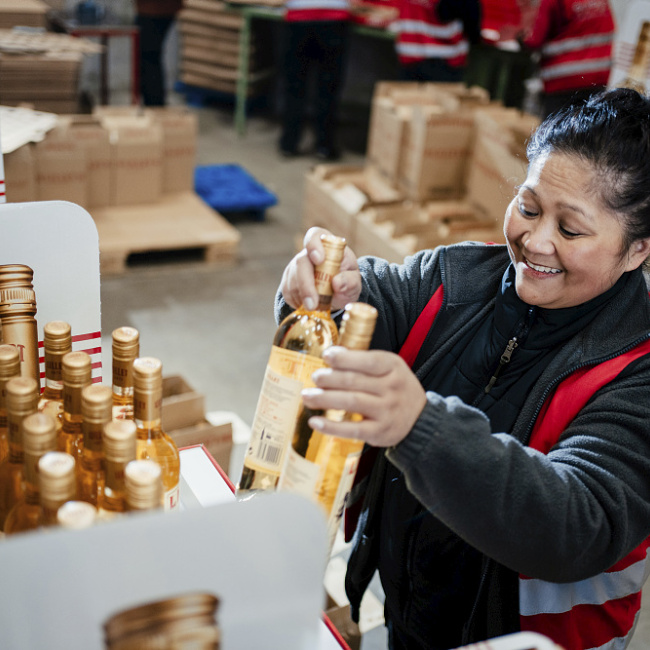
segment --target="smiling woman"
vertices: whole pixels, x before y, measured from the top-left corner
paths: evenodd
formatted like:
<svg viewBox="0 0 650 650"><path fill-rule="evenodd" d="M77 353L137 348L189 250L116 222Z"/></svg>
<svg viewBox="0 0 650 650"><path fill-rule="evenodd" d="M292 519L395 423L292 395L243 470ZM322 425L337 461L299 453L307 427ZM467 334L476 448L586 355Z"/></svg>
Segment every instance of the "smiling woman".
<svg viewBox="0 0 650 650"><path fill-rule="evenodd" d="M370 303L380 312L370 351L354 351L333 347L325 352L328 371L313 374L315 387L302 395L307 408L348 410L364 417L353 424L312 417L310 425L325 434L364 439L367 474L358 474L348 513L361 511L345 580L353 616L358 616L360 599L377 569L384 591L390 650L445 650L523 629L543 633L567 650L626 648L634 629L650 542L650 300L642 265L650 250L650 100L631 90L619 89L599 94L546 120L531 139L528 176L508 208L505 220L506 247L471 242L419 252L399 266L374 257L358 258L347 248L339 274L332 279L332 310L358 300ZM305 235L304 250L287 265L278 295L277 318L315 295L312 269L323 260L322 229L312 229Z"/></svg>

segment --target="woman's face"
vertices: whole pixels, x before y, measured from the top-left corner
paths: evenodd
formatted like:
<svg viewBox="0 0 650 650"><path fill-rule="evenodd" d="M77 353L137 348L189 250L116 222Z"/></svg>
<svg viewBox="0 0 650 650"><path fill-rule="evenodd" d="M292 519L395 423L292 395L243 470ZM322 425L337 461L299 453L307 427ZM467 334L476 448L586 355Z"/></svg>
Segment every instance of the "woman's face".
<svg viewBox="0 0 650 650"><path fill-rule="evenodd" d="M551 309L570 307L584 303L611 288L624 272L639 267L650 249L649 240L641 240L633 243L629 250L622 254L623 230L620 220L601 202L597 175L590 165L574 157L558 153L550 153L538 157L530 166L527 178L506 211L504 229L510 256L516 268L516 290L519 297L528 304Z"/></svg>

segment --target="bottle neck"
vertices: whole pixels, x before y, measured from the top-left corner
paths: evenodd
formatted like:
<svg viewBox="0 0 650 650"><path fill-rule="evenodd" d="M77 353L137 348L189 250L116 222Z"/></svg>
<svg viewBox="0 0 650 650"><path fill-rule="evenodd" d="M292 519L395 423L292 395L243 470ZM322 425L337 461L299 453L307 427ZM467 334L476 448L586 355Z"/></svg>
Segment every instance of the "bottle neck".
<svg viewBox="0 0 650 650"><path fill-rule="evenodd" d="M87 457L98 456L100 459L103 455L103 427L108 421L104 423L100 422L84 422L83 427L83 437L84 453L87 453Z"/></svg>
<svg viewBox="0 0 650 650"><path fill-rule="evenodd" d="M81 417L82 413L82 386L78 385L74 385L64 384L63 389L63 405L64 415Z"/></svg>
<svg viewBox="0 0 650 650"><path fill-rule="evenodd" d="M128 461L117 461L106 458L105 461L105 486L115 492L123 494L125 492L124 471Z"/></svg>
<svg viewBox="0 0 650 650"><path fill-rule="evenodd" d="M134 396L134 418L137 430L138 439L158 437L162 434L161 423L162 397L162 388L158 391L135 391Z"/></svg>

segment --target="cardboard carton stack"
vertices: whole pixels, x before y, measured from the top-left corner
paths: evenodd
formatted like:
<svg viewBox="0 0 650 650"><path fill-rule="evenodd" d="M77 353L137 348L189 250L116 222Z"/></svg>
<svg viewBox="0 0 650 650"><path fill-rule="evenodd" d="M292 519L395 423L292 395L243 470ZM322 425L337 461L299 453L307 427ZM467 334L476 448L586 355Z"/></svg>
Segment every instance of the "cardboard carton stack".
<svg viewBox="0 0 650 650"><path fill-rule="evenodd" d="M26 27L45 28L47 12L50 8L48 4L39 0L0 0L0 29L10 29L17 26Z"/></svg>
<svg viewBox="0 0 650 650"><path fill-rule="evenodd" d="M1 28L0 36L0 104L11 106L22 104L28 104L36 110L58 113L73 113L78 111L79 87L79 79L83 57L101 51L101 46L84 39L75 38L64 34L17 31Z"/></svg>
<svg viewBox="0 0 650 650"><path fill-rule="evenodd" d="M505 210L513 195L515 186L523 181L526 169L525 142L538 123L538 118L491 102L485 90L456 84L382 82L376 86L372 107L366 166L355 171L356 178L351 178L349 168L342 166L316 167L306 177L303 225L307 228L315 225L326 227L346 237L357 254L375 254L397 262L420 249L467 240L503 242L502 226ZM368 188L369 177L382 186L381 201Z"/></svg>
<svg viewBox="0 0 650 650"><path fill-rule="evenodd" d="M178 20L181 37L180 80L185 84L219 92L235 94L239 74L240 36L244 18L231 10L220 0L185 0L184 6L179 15ZM271 72L269 57L270 48L267 42L268 32L262 20L252 24L248 72L249 77L248 92L250 96L259 94L261 86L269 77Z"/></svg>

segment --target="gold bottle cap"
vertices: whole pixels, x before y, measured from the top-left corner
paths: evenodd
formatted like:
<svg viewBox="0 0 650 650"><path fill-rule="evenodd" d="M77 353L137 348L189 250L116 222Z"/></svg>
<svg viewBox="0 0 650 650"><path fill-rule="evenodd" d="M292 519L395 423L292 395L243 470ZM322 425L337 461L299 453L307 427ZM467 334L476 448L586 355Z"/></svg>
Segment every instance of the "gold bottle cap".
<svg viewBox="0 0 650 650"><path fill-rule="evenodd" d="M0 265L0 315L10 313L16 308L29 311L36 313L36 302L35 293L33 287L33 271L29 266L17 264Z"/></svg>
<svg viewBox="0 0 650 650"><path fill-rule="evenodd" d="M67 322L61 321L50 321L44 325L44 347L45 351L54 354L64 354L71 351L71 327Z"/></svg>
<svg viewBox="0 0 650 650"><path fill-rule="evenodd" d="M85 386L91 382L92 364L90 356L86 352L80 351L66 353L62 359L62 376L64 384L71 386Z"/></svg>
<svg viewBox="0 0 650 650"><path fill-rule="evenodd" d="M373 307L365 303L357 302L346 305L341 323L339 344L350 349L366 349L369 347L374 331L378 314L377 310Z"/></svg>
<svg viewBox="0 0 650 650"><path fill-rule="evenodd" d="M42 454L48 451L52 451L56 449L56 422L49 414L37 412L27 416L22 422L23 430L23 445L25 454L34 455Z"/></svg>
<svg viewBox="0 0 650 650"><path fill-rule="evenodd" d="M321 235L321 241L324 247L325 260L320 264L315 266L314 271L314 276L316 288L321 299L321 303L323 303L323 297L328 297L332 296L333 292L331 285L333 277L338 274L343 257L346 244L346 239L330 235L324 235Z"/></svg>
<svg viewBox="0 0 650 650"><path fill-rule="evenodd" d="M134 420L112 420L104 426L103 444L105 460L125 463L135 459L136 453L136 426Z"/></svg>
<svg viewBox="0 0 650 650"><path fill-rule="evenodd" d="M39 385L37 381L30 377L13 377L5 384L6 398L6 407L8 412L16 416L25 416L33 413L37 410L40 397Z"/></svg>
<svg viewBox="0 0 650 650"><path fill-rule="evenodd" d="M70 454L56 451L49 451L38 460L38 471L41 503L44 507L57 508L61 504L75 498L76 487L75 470L75 460Z"/></svg>
<svg viewBox="0 0 650 650"><path fill-rule="evenodd" d="M97 510L94 505L84 501L70 500L63 504L57 511L57 519L60 526L69 529L84 529L90 527L95 523L97 516Z"/></svg>
<svg viewBox="0 0 650 650"><path fill-rule="evenodd" d="M123 326L112 331L112 354L114 359L118 359L124 361L132 360L138 357L139 353L139 331L133 327Z"/></svg>
<svg viewBox="0 0 650 650"><path fill-rule="evenodd" d="M344 238L329 234L323 234L320 238L324 248L325 258L331 261L340 263L342 261L346 244L346 239Z"/></svg>
<svg viewBox="0 0 650 650"><path fill-rule="evenodd" d="M20 355L18 350L15 346L8 344L0 344L0 381L6 381L13 377L20 375Z"/></svg>
<svg viewBox="0 0 650 650"><path fill-rule="evenodd" d="M103 424L110 421L112 417L113 396L111 387L101 384L89 384L82 389L81 400L82 412L84 423L95 424Z"/></svg>
<svg viewBox="0 0 650 650"><path fill-rule="evenodd" d="M141 510L161 507L163 490L162 479L162 471L159 464L151 460L132 460L125 466L125 487L127 503L131 509Z"/></svg>
<svg viewBox="0 0 650 650"><path fill-rule="evenodd" d="M158 359L151 357L140 357L135 359L133 364L134 384L135 389L141 391L153 390L160 387L162 383L162 362Z"/></svg>

